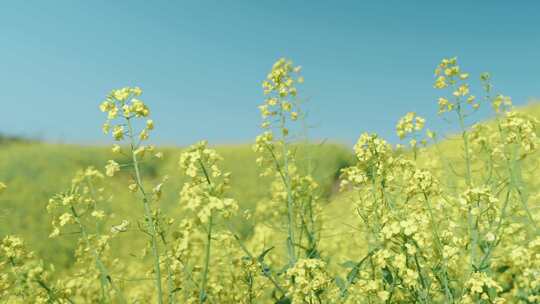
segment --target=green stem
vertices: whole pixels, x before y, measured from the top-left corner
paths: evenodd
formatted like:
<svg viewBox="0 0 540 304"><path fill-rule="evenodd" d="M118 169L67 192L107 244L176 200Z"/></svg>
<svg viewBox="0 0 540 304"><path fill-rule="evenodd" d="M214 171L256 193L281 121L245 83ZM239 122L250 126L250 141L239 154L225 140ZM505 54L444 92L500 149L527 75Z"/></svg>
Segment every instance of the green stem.
<svg viewBox="0 0 540 304"><path fill-rule="evenodd" d="M462 138L464 145L464 153L466 169L466 181L468 188L472 187L472 182L471 163L469 147L468 133L465 126L464 117L461 105L461 101L458 99L456 103L456 112L458 116L460 128L462 133ZM473 272L475 267L477 241L477 235L478 233L474 222L474 218L471 212L472 207L469 207L468 214L468 224L471 235L471 247L470 256L471 272Z"/></svg>
<svg viewBox="0 0 540 304"><path fill-rule="evenodd" d="M426 279L424 276L423 272L418 259L417 254L414 254L413 256L416 268L419 275L419 276L423 291L423 293L421 296L424 302L427 303L431 303L431 299L429 294L429 290Z"/></svg>
<svg viewBox="0 0 540 304"><path fill-rule="evenodd" d="M286 188L287 196L287 212L288 230L287 247L289 259L289 265L292 267L296 262L296 257L294 245L295 244L294 227L294 215L292 193L290 182L288 156L288 148L285 136L283 132L286 123L286 119L285 115L281 109L280 128L282 132L282 145L283 167L283 171L284 183Z"/></svg>
<svg viewBox="0 0 540 304"><path fill-rule="evenodd" d="M213 223L213 210L210 211L210 216L208 224L207 233L207 239L205 251L205 257L203 275L202 282L200 290L199 299L199 303L203 303L206 301L207 297L206 289L209 270L210 259L211 251L211 243ZM213 184L208 173L204 164L200 159L199 163L206 180L210 188L210 191L213 192Z"/></svg>
<svg viewBox="0 0 540 304"><path fill-rule="evenodd" d="M71 213L73 214L74 218L78 225L85 242L87 246L91 251L95 261L96 266L100 273L100 284L102 301L105 301L108 296L105 290L107 283L107 279L108 273L105 268L105 267L101 261L97 252L91 245L89 240L88 235L84 226L81 222L79 217L73 206L69 206L71 207Z"/></svg>
<svg viewBox="0 0 540 304"><path fill-rule="evenodd" d="M462 112L461 104L458 100L456 111L458 115L459 120L460 128L462 132L462 137L464 145L465 160L466 170L466 178L467 186L471 186L472 182L471 164L469 146L468 133L466 129L464 120L464 116Z"/></svg>
<svg viewBox="0 0 540 304"><path fill-rule="evenodd" d="M175 295L174 286L172 278L172 274L170 264L169 258L166 258L165 261L167 272L168 293L168 302L169 304L173 304L176 302L175 299Z"/></svg>
<svg viewBox="0 0 540 304"><path fill-rule="evenodd" d="M312 155L311 151L312 151L309 147L310 145L308 127L304 113L301 112L299 103L297 103L298 111L299 116L301 121L304 135L305 146L306 150L307 166L307 173L310 177L313 172ZM310 229L306 229L310 242L310 246L309 246L311 250L317 250L317 236L315 230L315 222L313 208L313 197L310 196L308 202L308 212L310 227Z"/></svg>
<svg viewBox="0 0 540 304"><path fill-rule="evenodd" d="M213 228L213 216L212 212L211 212L208 224L207 239L205 251L205 257L203 275L201 287L199 297L199 303L204 303L207 297L206 290L208 274L209 270L209 266L211 250L212 226Z"/></svg>
<svg viewBox="0 0 540 304"><path fill-rule="evenodd" d="M130 119L126 118L128 124L129 130L129 135L131 142L131 150L133 165L135 172L137 186L143 197L143 201L145 216L151 231L151 235L152 251L154 259L154 263L155 279L156 287L158 291L158 303L162 304L163 302L162 286L161 279L160 260L157 239L158 238L156 226L154 222L148 201L148 199L143 187L137 158L135 152L135 143L132 125Z"/></svg>
<svg viewBox="0 0 540 304"><path fill-rule="evenodd" d="M424 197L430 216L432 229L437 246L439 256L443 262L443 276L442 278L446 296L449 301L454 302L453 296L449 289L447 266L446 262L443 257L443 249L438 230L437 226L435 222L433 210L430 202L429 198L426 193L423 193Z"/></svg>
<svg viewBox="0 0 540 304"><path fill-rule="evenodd" d="M490 243L490 244L486 252L482 258L479 263L479 267L480 269L484 269L488 264L490 258L493 251L497 245L499 237L499 233L502 227L503 222L506 217L506 212L510 199L511 188L507 192L505 201L501 212L501 216L495 230L495 234L497 238L497 239Z"/></svg>
<svg viewBox="0 0 540 304"><path fill-rule="evenodd" d="M276 279L272 277L271 273L270 266L265 263L260 259L256 259L257 262L260 267L261 270L263 275L264 276L269 279L276 289L284 295L286 294L284 288L280 286ZM255 257L253 255L247 248L240 238L233 230L229 223L228 226L229 231L230 231L242 250L251 260L255 260Z"/></svg>

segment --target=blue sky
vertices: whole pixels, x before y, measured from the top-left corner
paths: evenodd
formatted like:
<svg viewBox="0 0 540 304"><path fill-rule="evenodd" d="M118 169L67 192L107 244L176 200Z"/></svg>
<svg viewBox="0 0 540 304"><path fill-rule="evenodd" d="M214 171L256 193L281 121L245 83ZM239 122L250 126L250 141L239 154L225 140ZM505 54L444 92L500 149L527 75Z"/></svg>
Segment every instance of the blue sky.
<svg viewBox="0 0 540 304"><path fill-rule="evenodd" d="M442 57L458 56L463 69L470 71L475 80L482 71L492 72L497 91L512 96L516 104L526 104L531 97L540 96L540 29L538 16L540 1L266 1L7 1L0 4L0 132L68 143L105 143L109 141L99 130L104 117L97 105L111 89L128 85L139 85L145 92L143 96L151 108L156 125L154 143L184 145L204 138L218 144L251 142L258 132L259 117L257 106L262 100L261 82L276 59L285 56L302 65L306 82L301 91L302 96L309 99L309 121L314 127L311 133L313 138L352 143L362 131L376 132L395 142L394 127L396 120L410 110L428 117L428 126L438 130L446 124L436 116L436 92L432 87L433 69Z"/></svg>

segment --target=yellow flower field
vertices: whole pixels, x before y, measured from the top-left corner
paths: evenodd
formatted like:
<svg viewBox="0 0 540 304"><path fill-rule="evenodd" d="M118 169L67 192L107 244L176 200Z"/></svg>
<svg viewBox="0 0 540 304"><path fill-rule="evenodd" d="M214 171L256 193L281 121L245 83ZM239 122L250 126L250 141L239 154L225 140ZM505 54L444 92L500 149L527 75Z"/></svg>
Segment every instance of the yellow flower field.
<svg viewBox="0 0 540 304"><path fill-rule="evenodd" d="M426 89L438 90L439 98L433 101L433 111L453 124L458 134L437 134L429 129L431 123L410 109L394 126L402 144L393 145L377 134L360 132L353 149L337 144L311 142L306 135L306 105L302 96L302 68L284 57L275 62L262 82L260 109L261 131L251 146L215 146L203 140L185 149L155 146L150 143L161 122L152 120L152 101L146 101L141 87L126 87L111 91L95 109L103 113L102 133L110 138L111 147L84 147L33 142L0 142L0 294L0 303L451 303L540 303L540 254L539 105L514 109L511 98L495 91L489 73L474 75L458 65L457 57L444 59L435 68L433 84L426 83ZM474 118L478 109L491 109L492 119L482 122Z"/></svg>

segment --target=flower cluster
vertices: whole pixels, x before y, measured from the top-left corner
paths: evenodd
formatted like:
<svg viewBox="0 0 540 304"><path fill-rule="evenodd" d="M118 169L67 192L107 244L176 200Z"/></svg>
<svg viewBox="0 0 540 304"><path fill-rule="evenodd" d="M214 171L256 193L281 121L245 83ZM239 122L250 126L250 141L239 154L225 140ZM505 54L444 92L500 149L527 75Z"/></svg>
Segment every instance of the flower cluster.
<svg viewBox="0 0 540 304"><path fill-rule="evenodd" d="M294 66L291 60L281 58L273 65L271 70L263 84L265 99L264 103L259 108L263 121L261 127L266 130L256 138L256 142L252 149L261 155L257 160L258 165L266 168L260 175L270 175L275 171L276 167L272 165L276 162L281 162L280 166L285 166L293 157L289 152L286 146L288 145L287 140L290 136L290 127L289 122L294 122L301 116L300 102L297 96L297 91L296 84L303 83L303 78L300 74L301 66ZM275 136L272 127L277 128L280 135L279 138Z"/></svg>
<svg viewBox="0 0 540 304"><path fill-rule="evenodd" d="M505 299L498 297L492 295L503 290L500 285L496 282L485 273L481 272L476 272L472 274L470 279L465 283L465 287L468 292L462 296L461 303L465 304L474 303L492 303L501 304L506 302Z"/></svg>
<svg viewBox="0 0 540 304"><path fill-rule="evenodd" d="M479 108L480 105L477 101L475 96L470 93L469 84L465 81L469 78L469 74L461 71L461 69L457 63L457 57L452 57L454 58L443 59L436 69L435 72L436 79L434 85L435 89L445 89L450 88L452 97L451 99L444 97L440 97L438 101L439 107L439 114L456 110L457 107L461 107L463 102L465 102L475 110Z"/></svg>
<svg viewBox="0 0 540 304"><path fill-rule="evenodd" d="M103 124L103 132L107 134L112 131L113 140L119 141L123 139L127 132L131 132L131 130L124 129L132 126L121 123L113 124L117 118L121 117L128 121L133 118L144 118L150 116L150 111L146 105L137 97L140 97L142 93L141 89L137 87L131 88L126 86L125 88L114 90L107 96L106 100L101 103L100 110L107 113L107 121ZM154 124L152 120L146 120L146 126L139 134L139 139L142 141L148 139L148 132L154 128Z"/></svg>
<svg viewBox="0 0 540 304"><path fill-rule="evenodd" d="M294 105L294 101L297 95L296 83L303 83L303 77L299 75L301 67L293 65L292 61L282 58L275 63L263 84L264 93L267 97L263 105L258 106L264 121L262 125L264 129L270 127L274 118L284 120L288 118L292 120L296 120L299 114ZM284 136L288 135L287 129L282 126L282 131Z"/></svg>
<svg viewBox="0 0 540 304"><path fill-rule="evenodd" d="M420 131L424 128L425 124L425 119L417 115L413 112L409 112L399 120L396 126L396 132L398 136L402 139L412 133L416 131Z"/></svg>
<svg viewBox="0 0 540 304"><path fill-rule="evenodd" d="M180 155L179 165L185 175L189 177L190 181L185 183L180 193L180 201L186 209L190 210L196 213L201 223L207 223L211 216L218 213L227 219L238 211L238 204L232 199L222 197L230 182L230 174L222 172L218 166L218 162L222 159L215 151L207 147L207 142L203 141L189 147L185 152Z"/></svg>
<svg viewBox="0 0 540 304"><path fill-rule="evenodd" d="M67 225L76 224L78 225L84 218L89 217L94 221L102 221L105 217L105 212L98 207L98 202L102 202L106 201L104 194L104 188L98 187L104 176L101 172L92 167L90 167L85 170L79 171L73 179L71 189L68 191L57 195L50 199L47 207L47 211L55 216L52 221L53 231L49 237L57 237Z"/></svg>
<svg viewBox="0 0 540 304"><path fill-rule="evenodd" d="M512 108L512 99L508 96L506 96L499 94L492 101L492 106L493 110L497 113L510 111Z"/></svg>
<svg viewBox="0 0 540 304"><path fill-rule="evenodd" d="M0 299L6 303L51 303L56 302L63 303L67 303L69 298L59 286L53 285L50 273L54 268L47 269L43 262L35 257L34 253L28 250L25 245L23 240L19 237L8 235L0 241Z"/></svg>
<svg viewBox="0 0 540 304"><path fill-rule="evenodd" d="M78 231L79 236L78 245L75 249L74 256L78 271L74 276L63 281L65 293L72 297L81 297L89 301L98 301L111 297L122 297L121 291L115 286L116 282L112 277L111 268L115 267L120 268L122 264L117 261L110 261L110 242L112 237L126 230L128 223L125 219L122 224L113 226L109 229L102 229L106 224L110 216L106 210L110 198L105 195L105 191L102 186L104 174L92 167L79 171L72 180L70 190L60 193L49 200L47 207L48 212L53 216L51 238L68 235L74 231ZM91 274L99 280L86 280L82 274L87 275Z"/></svg>
<svg viewBox="0 0 540 304"><path fill-rule="evenodd" d="M326 263L319 259L300 259L296 263L292 268L288 269L286 275L294 281L294 284L289 285L288 294L294 303L312 303L320 301L322 293L329 288L331 279L326 272Z"/></svg>
<svg viewBox="0 0 540 304"><path fill-rule="evenodd" d="M517 145L521 154L521 158L531 154L538 150L539 140L537 134L538 126L540 123L537 119L531 117L514 111L511 111L506 113L502 120L500 121L500 125L503 132L504 140L504 145Z"/></svg>
<svg viewBox="0 0 540 304"><path fill-rule="evenodd" d="M396 166L397 162L396 156L392 147L389 143L375 134L362 133L354 147L354 151L357 159L356 165L346 168L342 170L342 181L341 186L343 190L349 185L356 186L360 186L375 179L382 180L388 178L392 179L392 167Z"/></svg>

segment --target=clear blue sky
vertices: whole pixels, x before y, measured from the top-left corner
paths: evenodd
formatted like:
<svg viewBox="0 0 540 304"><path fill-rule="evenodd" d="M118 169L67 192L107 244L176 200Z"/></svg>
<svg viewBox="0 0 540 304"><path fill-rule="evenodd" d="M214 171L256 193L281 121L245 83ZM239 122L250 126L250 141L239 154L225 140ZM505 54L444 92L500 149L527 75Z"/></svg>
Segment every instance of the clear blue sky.
<svg viewBox="0 0 540 304"><path fill-rule="evenodd" d="M155 143L184 145L203 138L215 143L251 142L258 132L259 116L257 105L263 100L260 83L276 59L285 55L303 66L306 82L300 94L310 99L310 122L317 127L311 131L313 137L352 143L362 131L377 132L393 141L395 121L405 112L414 110L428 118L428 125L436 128L445 125L435 114L437 93L432 87L433 69L442 57L458 55L462 66L476 76L483 71L491 71L497 90L513 97L516 104L525 104L532 97L540 95L540 1L278 1L5 1L0 4L0 132L71 143L104 143L109 140L99 130L104 117L97 106L111 89L128 85L138 85L144 89L144 99L151 107L156 124Z"/></svg>

